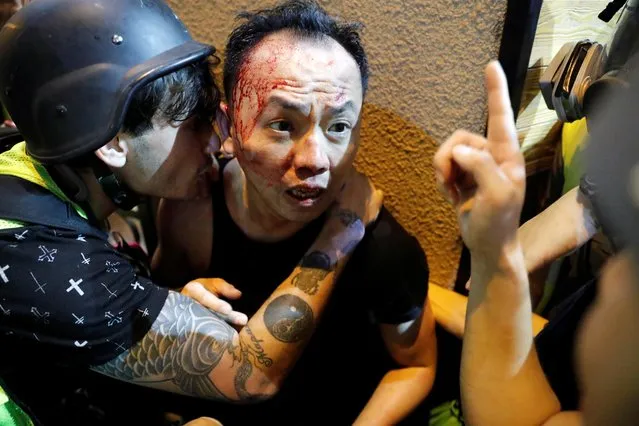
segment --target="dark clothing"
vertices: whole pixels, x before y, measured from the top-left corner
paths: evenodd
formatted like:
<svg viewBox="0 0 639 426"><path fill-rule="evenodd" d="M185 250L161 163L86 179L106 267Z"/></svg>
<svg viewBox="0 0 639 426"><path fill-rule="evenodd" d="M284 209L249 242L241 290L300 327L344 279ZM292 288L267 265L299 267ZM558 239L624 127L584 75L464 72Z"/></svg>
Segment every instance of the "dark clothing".
<svg viewBox="0 0 639 426"><path fill-rule="evenodd" d="M12 185L13 191L23 191L20 200L34 198L51 203L50 215L42 220L49 223L83 221L82 232L74 231L72 225L59 227L30 223L17 227L0 229L0 357L1 375L8 394L15 400L26 407L35 420L47 424L71 424L62 407L62 400L69 401L74 392L92 381L95 374L88 371L89 366L102 364L114 358L138 342L147 332L163 307L168 291L152 284L148 279L137 275L132 265L109 245L106 233L82 220L64 201L51 194L47 189L15 177L0 176L0 185ZM58 212L76 216L56 218Z"/></svg>
<svg viewBox="0 0 639 426"><path fill-rule="evenodd" d="M596 297L596 280L591 280L554 309L545 328L536 336L535 345L542 368L553 390L561 403L562 410L577 410L579 406L580 391L576 379L577 375L575 361L576 340L579 327L586 312Z"/></svg>
<svg viewBox="0 0 639 426"><path fill-rule="evenodd" d="M363 408L386 372L397 367L384 346L378 327L379 323L396 324L417 318L421 312L428 289L428 269L425 255L417 240L401 227L387 210L383 209L377 222L368 228L365 239L360 243L335 286L315 333L300 359L285 381L282 389L272 400L251 406L211 405L209 411L197 414L214 416L226 425L254 424L264 422L282 425L319 424L350 425ZM325 219L320 217L290 238L280 242L268 243L252 240L246 236L230 217L223 194L223 182L214 188L214 235L210 276L223 278L242 291L242 297L233 303L234 309L252 316L296 266L319 234Z"/></svg>

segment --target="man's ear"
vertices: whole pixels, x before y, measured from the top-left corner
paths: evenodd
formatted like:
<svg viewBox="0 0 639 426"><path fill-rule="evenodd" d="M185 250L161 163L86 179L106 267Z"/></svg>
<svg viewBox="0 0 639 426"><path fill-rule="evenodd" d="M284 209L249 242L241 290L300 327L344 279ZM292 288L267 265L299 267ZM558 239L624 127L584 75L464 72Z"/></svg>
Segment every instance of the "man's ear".
<svg viewBox="0 0 639 426"><path fill-rule="evenodd" d="M128 145L126 141L119 138L120 137L116 137L105 145L95 151L95 155L108 166L112 168L122 168L126 163L126 159L128 152Z"/></svg>
<svg viewBox="0 0 639 426"><path fill-rule="evenodd" d="M221 150L226 156L233 157L234 155L234 148L232 138L234 138L235 131L229 116L229 109L228 104L222 102L217 115L216 116L216 125L220 133L222 145Z"/></svg>
<svg viewBox="0 0 639 426"><path fill-rule="evenodd" d="M228 106L225 102L221 102L218 111L216 115L216 125L222 142L229 138L231 129L231 122L229 117Z"/></svg>

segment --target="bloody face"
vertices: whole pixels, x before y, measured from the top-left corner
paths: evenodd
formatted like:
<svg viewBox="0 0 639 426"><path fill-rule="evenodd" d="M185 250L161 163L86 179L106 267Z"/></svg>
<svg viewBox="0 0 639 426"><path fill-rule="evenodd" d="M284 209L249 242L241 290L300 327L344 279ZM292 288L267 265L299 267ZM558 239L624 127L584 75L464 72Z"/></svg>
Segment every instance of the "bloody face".
<svg viewBox="0 0 639 426"><path fill-rule="evenodd" d="M363 98L360 72L356 61L341 45L331 38L309 39L283 30L268 36L249 52L240 69L231 99L232 136L235 154L247 178L247 190L252 191L254 196L261 197L267 206L284 220L304 222L314 219L327 209L334 200L355 157L359 138L359 121Z"/></svg>

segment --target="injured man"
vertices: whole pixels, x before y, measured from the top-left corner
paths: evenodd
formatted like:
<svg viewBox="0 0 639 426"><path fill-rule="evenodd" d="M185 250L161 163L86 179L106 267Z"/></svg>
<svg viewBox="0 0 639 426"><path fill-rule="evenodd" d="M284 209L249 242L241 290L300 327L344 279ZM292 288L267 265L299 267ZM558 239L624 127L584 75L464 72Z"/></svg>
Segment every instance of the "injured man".
<svg viewBox="0 0 639 426"><path fill-rule="evenodd" d="M332 208L336 202L353 196L349 191L368 179L352 169L359 143L362 106L368 79L367 58L355 25L335 20L315 3L295 1L250 15L232 32L227 45L223 81L228 102L217 123L222 133L229 132L223 149L233 159L220 160L219 180L213 185L211 198L188 202L162 201L159 210L159 247L152 262L156 278L171 287L197 279L198 292L192 296L225 315L240 328L257 317L271 333L268 339L256 339L242 350L251 362L246 373L258 368L269 378L283 373L270 370L269 340L286 343L283 350L294 356L303 351L273 396L253 395L264 402L248 406L199 402L199 415L210 414L227 424L249 424L271 418L279 424L395 424L408 419L431 391L436 369L436 346L433 316L427 301L429 271L425 255L418 242L384 208L374 217L342 272L336 271L335 256L326 250L308 251L324 227L337 215L341 224L348 226L359 220L351 212ZM295 291L282 298L275 290L297 265L301 269L291 282ZM252 393L251 384L238 377L235 391ZM326 275L341 272L334 285L325 281ZM215 296L234 299L231 306Z"/></svg>

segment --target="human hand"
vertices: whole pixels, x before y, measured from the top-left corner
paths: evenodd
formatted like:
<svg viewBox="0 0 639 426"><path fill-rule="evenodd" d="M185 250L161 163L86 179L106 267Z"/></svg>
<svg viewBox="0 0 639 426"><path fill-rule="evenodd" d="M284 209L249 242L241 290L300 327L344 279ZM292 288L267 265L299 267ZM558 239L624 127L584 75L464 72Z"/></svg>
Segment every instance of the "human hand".
<svg viewBox="0 0 639 426"><path fill-rule="evenodd" d="M488 127L487 138L461 130L456 131L439 149L434 158L434 164L440 189L451 202L456 210L464 242L474 256L479 255L493 257L502 253L505 247L517 240L517 233L525 192L525 170L524 159L519 147L512 110L510 105L506 78L500 65L496 62L491 62L486 68L486 85L488 96Z"/></svg>
<svg viewBox="0 0 639 426"><path fill-rule="evenodd" d="M383 203L383 191L376 189L368 177L352 168L350 173L338 198L337 203L333 209L338 215L340 211L351 212L362 221L365 226L376 220Z"/></svg>
<svg viewBox="0 0 639 426"><path fill-rule="evenodd" d="M201 278L190 282L181 290L181 294L185 295L193 299L205 307L223 316L226 320L232 324L240 326L246 325L248 321L248 317L244 314L233 310L230 304L219 297L235 300L240 298L242 293L232 285L222 279L216 278Z"/></svg>

